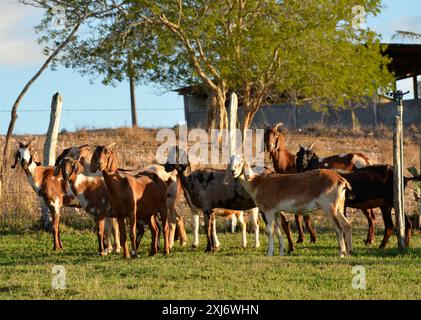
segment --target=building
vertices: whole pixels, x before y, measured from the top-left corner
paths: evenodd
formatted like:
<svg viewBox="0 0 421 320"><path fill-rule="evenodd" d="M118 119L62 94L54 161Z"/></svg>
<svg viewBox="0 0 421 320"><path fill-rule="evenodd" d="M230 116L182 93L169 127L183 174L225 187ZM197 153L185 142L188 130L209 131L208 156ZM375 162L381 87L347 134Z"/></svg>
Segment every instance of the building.
<svg viewBox="0 0 421 320"><path fill-rule="evenodd" d="M262 106L256 114L253 120L252 127L263 127L264 123L271 124L283 122L286 127L293 128L300 128L320 124L330 127L346 127L350 128L357 124L362 127L375 127L381 125L392 127L396 111L396 102L384 97L380 97L366 106L355 106L351 109L337 110L330 109L326 112L316 112L309 106L296 107L289 103ZM417 76L421 74L421 45L413 44L389 44L385 54L391 57L392 61L389 66L390 70L394 72L396 81L412 77L413 85L414 99L404 101L404 126L414 125L421 126L421 83L417 83ZM184 99L185 119L189 127L206 127L207 97L202 89L195 87L186 87L176 90ZM243 117L241 106L238 111L240 122Z"/></svg>

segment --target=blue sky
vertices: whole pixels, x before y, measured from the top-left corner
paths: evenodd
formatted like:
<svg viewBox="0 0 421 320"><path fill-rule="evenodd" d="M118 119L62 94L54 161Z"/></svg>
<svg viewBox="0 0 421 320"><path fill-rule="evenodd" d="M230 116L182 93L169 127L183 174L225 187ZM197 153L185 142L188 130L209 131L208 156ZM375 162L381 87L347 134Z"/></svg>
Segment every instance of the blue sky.
<svg viewBox="0 0 421 320"><path fill-rule="evenodd" d="M0 0L0 134L5 134L10 118L10 109L19 92L40 66L44 58L41 53L41 48L36 41L37 37L32 27L39 23L43 11L18 4L16 0ZM82 77L77 73L61 67L56 71L46 70L28 92L20 106L20 110L41 109L49 109L52 95L59 90L63 97L63 110L82 109L102 109L107 108L128 109L130 105L128 83L122 83L115 87L103 86L98 79L93 85L89 81L89 77ZM149 127L171 126L184 121L183 99L175 93L166 91L153 84L137 87L138 117L139 125ZM383 12L377 17L368 17L367 26L382 34L383 42L391 42L391 37L396 30L401 29L421 33L421 8L419 0L385 0ZM63 111L60 127L70 131L80 128L93 128L131 126L130 111L98 112L69 112ZM49 112L19 112L15 133L45 133L48 126ZM410 87L411 81L404 81L398 84L400 88L405 89ZM152 108L173 110L150 111L146 110Z"/></svg>

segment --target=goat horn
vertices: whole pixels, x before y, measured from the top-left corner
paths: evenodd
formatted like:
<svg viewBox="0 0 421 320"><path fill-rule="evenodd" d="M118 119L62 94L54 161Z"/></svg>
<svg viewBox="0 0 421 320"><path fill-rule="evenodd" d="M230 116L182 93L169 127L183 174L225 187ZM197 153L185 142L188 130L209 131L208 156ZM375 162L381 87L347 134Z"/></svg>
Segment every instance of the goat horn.
<svg viewBox="0 0 421 320"><path fill-rule="evenodd" d="M283 127L283 123L281 122L277 124L276 123L275 128L278 132L280 128L282 125Z"/></svg>
<svg viewBox="0 0 421 320"><path fill-rule="evenodd" d="M107 149L111 148L112 146L116 145L116 142L114 142L106 146Z"/></svg>
<svg viewBox="0 0 421 320"><path fill-rule="evenodd" d="M316 141L313 141L311 145L310 144L309 149L313 149L314 145L315 145Z"/></svg>
<svg viewBox="0 0 421 320"><path fill-rule="evenodd" d="M79 149L84 148L89 146L89 144L85 144L83 145L82 145L78 147Z"/></svg>
<svg viewBox="0 0 421 320"><path fill-rule="evenodd" d="M29 147L35 140L35 138L32 138L26 145L26 147Z"/></svg>

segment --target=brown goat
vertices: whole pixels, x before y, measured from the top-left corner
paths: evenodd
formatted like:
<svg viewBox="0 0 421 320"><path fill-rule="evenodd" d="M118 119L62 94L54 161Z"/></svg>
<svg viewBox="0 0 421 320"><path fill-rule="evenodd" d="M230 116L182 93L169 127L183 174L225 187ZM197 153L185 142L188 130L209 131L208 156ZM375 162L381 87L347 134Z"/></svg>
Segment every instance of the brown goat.
<svg viewBox="0 0 421 320"><path fill-rule="evenodd" d="M108 235L104 235L106 219L112 219L117 216L112 209L110 203L109 195L102 176L86 176L84 173L83 166L80 162L68 157L64 157L55 168L55 176L61 174L63 178L68 184L72 193L79 201L81 205L86 212L94 217L97 227L98 249L99 255L105 255L112 250L111 243L111 239ZM120 252L120 246L118 230L114 228L115 248L116 252ZM108 246L106 251L104 247L105 243Z"/></svg>
<svg viewBox="0 0 421 320"><path fill-rule="evenodd" d="M187 241L186 233L182 216L176 211L176 204L182 191L181 185L175 170L172 172L167 173L162 165L153 165L145 168L140 168L129 170L119 168L120 173L134 176L141 172L148 171L155 172L167 185L167 202L170 233L169 232L170 249L173 245L174 235L176 229L182 246L186 245ZM65 157L70 157L75 160L78 160L83 166L85 175L89 176L96 175L102 176L101 170L94 173L90 172L90 165L92 157L92 152L86 147L89 145L84 145L80 146L74 146L64 149L58 157L55 166ZM144 229L143 224L138 224L142 228L138 231L143 235ZM171 222L175 220L175 225ZM139 237L138 242L141 241Z"/></svg>
<svg viewBox="0 0 421 320"><path fill-rule="evenodd" d="M284 123L279 123L271 128L266 128L264 135L264 139L265 147L269 154L272 161L275 172L281 174L289 174L297 172L296 167L295 156L289 152L286 148L285 138L280 129ZM305 215L304 219L308 232L310 233L311 243L315 243L317 238L314 230L311 225L311 219L309 215ZM295 219L297 228L299 233L299 237L296 243L302 243L304 240L304 233L301 224L299 215L295 215Z"/></svg>
<svg viewBox="0 0 421 320"><path fill-rule="evenodd" d="M264 134L265 146L271 157L275 172L283 174L300 172L297 169L296 156L292 154L286 149L285 138L280 127L284 126L281 122L271 128L267 128ZM319 168L334 169L343 172L349 172L364 166L371 165L370 160L364 155L360 153L350 153L348 154L331 156L320 160L316 165ZM300 215L294 215L299 236L297 243L300 243L304 241L304 232L301 223ZM310 234L311 242L316 242L316 235L311 223L310 216L304 216L306 227ZM370 222L374 214L371 210L363 211L370 223ZM314 144L314 142L309 148L300 146L300 152L305 149L311 150Z"/></svg>
<svg viewBox="0 0 421 320"><path fill-rule="evenodd" d="M109 150L111 145L107 146L97 146L93 154L90 166L91 172L101 171L103 175L105 184L109 193L111 206L116 213L120 231L120 241L123 248L125 258L129 257L124 219L129 217L130 227L130 236L132 251L132 257L136 256L137 247L136 240L136 225L139 219L149 225L151 231L152 239L150 255L156 254L158 250L157 245L159 240L158 235L158 227L155 220L159 211L163 225L164 241L164 250L165 254L169 254L167 211L167 188L165 183L156 174L150 173L147 175L141 174L135 177L128 175L123 175L118 171L117 158L114 152Z"/></svg>
<svg viewBox="0 0 421 320"><path fill-rule="evenodd" d="M19 146L15 155L15 160L12 168L14 169L19 162L26 175L31 186L37 195L41 205L46 205L48 208L52 217L52 223L51 227L54 241L53 250L61 250L62 246L59 227L60 215L60 210L63 205L70 207L80 207L79 205L75 204L74 199L70 192L68 185L64 183L61 173L57 176L54 175L54 167L50 166L41 166L37 152L30 147L34 140L32 140L26 144L19 142Z"/></svg>

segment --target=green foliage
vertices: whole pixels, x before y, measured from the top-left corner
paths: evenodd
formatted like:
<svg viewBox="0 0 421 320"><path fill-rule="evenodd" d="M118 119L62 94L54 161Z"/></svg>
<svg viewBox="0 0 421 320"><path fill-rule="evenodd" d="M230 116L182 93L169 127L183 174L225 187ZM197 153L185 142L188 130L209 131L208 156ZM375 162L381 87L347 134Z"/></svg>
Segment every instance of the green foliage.
<svg viewBox="0 0 421 320"><path fill-rule="evenodd" d="M339 1L319 0L291 0L275 1L253 0L222 0L218 1L202 0L163 0L159 1L143 0L108 0L100 1L75 0L66 2L66 17L74 21L73 12L81 7L88 7L90 20L84 25L84 30L69 46L60 60L64 65L79 70L82 74L101 75L105 84L121 81L130 73L139 81L153 81L172 89L178 86L197 84L204 86L208 90L224 95L231 89L239 93L244 108L252 116L262 103L290 100L296 103L308 102L318 109L326 106L347 107L351 101L361 102L363 97L370 97L379 89L387 89L393 81L393 76L387 71L388 58L383 57L378 35L373 30L356 28L354 24L355 16L353 6L362 5L368 15L376 15L380 13L381 0L343 0ZM63 37L63 32L53 27L54 12L46 7L45 18L37 30L44 34L39 40L53 42ZM45 0L46 4L58 1Z"/></svg>

